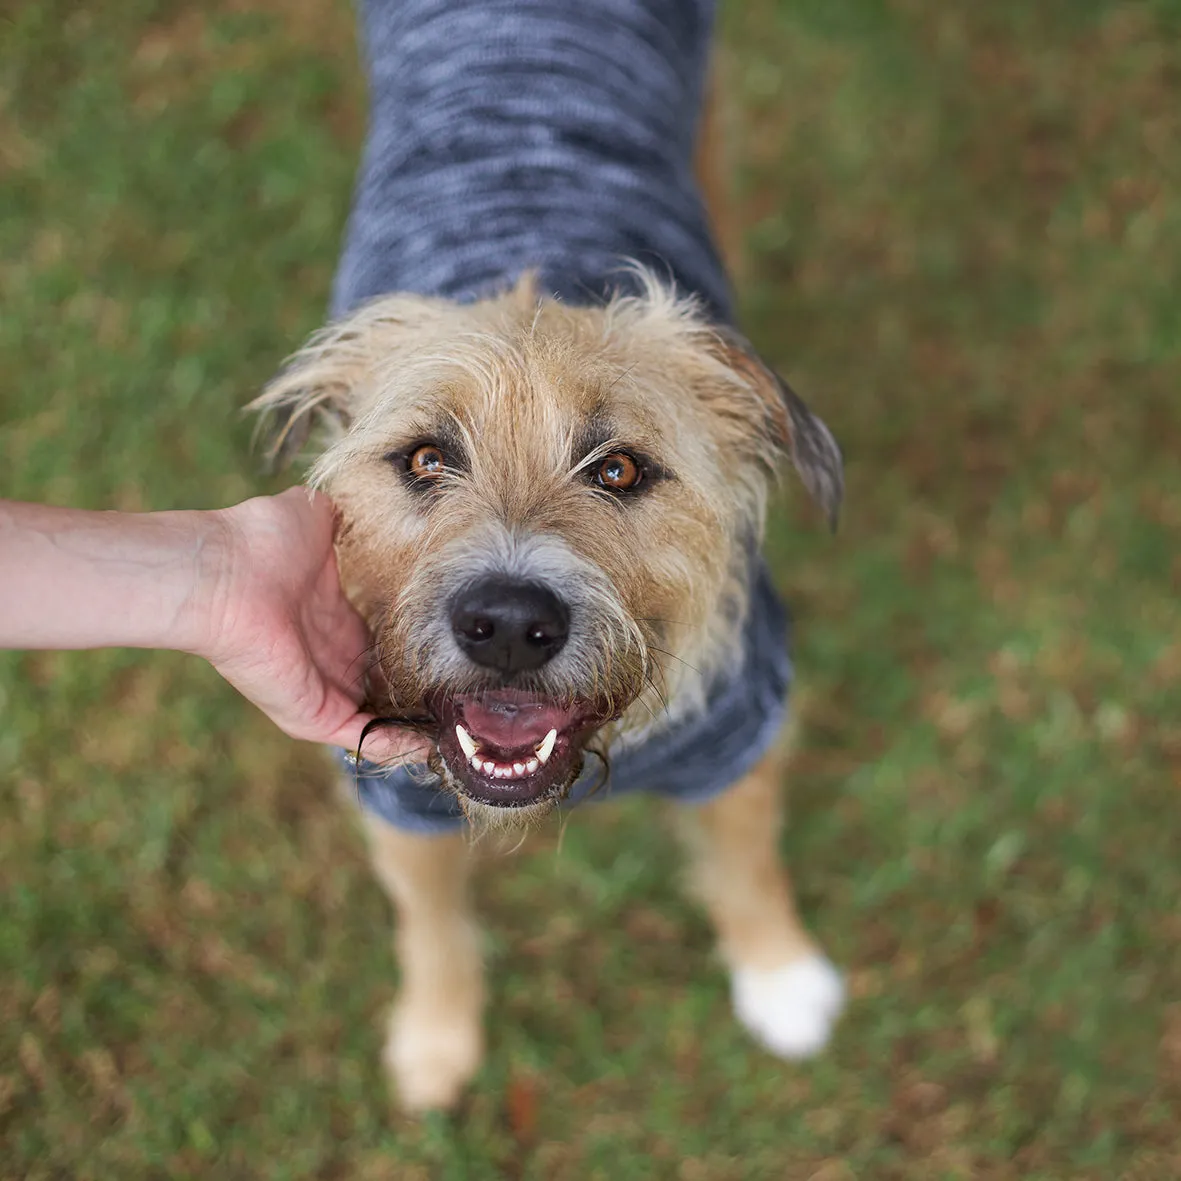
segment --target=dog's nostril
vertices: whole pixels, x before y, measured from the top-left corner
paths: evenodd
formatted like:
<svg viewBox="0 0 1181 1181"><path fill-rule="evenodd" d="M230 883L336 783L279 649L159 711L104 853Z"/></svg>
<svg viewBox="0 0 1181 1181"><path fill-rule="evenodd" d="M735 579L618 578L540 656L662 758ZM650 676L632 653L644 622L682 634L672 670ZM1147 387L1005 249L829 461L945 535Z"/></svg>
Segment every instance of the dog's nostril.
<svg viewBox="0 0 1181 1181"><path fill-rule="evenodd" d="M490 639L494 632L494 626L491 620L484 617L473 618L463 629L465 635L471 639L477 641Z"/></svg>
<svg viewBox="0 0 1181 1181"><path fill-rule="evenodd" d="M460 648L476 663L499 670L507 675L540 667L558 653L568 638L569 610L552 591L541 585L497 577L486 579L467 588L456 597L451 606L452 631Z"/></svg>
<svg viewBox="0 0 1181 1181"><path fill-rule="evenodd" d="M554 624L536 623L526 632L526 637L529 642L538 645L552 644L565 636L564 628L560 628Z"/></svg>

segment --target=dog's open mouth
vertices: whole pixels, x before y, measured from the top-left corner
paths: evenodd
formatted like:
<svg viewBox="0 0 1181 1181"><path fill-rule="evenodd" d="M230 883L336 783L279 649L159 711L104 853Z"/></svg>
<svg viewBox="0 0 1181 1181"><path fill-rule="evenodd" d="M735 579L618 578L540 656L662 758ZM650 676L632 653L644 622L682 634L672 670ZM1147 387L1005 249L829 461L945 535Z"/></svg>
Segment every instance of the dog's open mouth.
<svg viewBox="0 0 1181 1181"><path fill-rule="evenodd" d="M441 758L462 792L479 803L505 807L523 807L561 796L581 769L583 742L607 718L587 700L562 703L517 690L503 689L473 695L449 697L435 703L435 711L440 723L438 747Z"/></svg>

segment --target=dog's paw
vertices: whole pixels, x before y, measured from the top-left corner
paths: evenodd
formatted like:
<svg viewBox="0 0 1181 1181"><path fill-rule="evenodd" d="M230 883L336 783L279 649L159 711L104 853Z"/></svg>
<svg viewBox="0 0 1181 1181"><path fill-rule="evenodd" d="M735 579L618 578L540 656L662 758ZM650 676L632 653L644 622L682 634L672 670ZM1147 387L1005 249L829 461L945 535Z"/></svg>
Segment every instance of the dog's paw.
<svg viewBox="0 0 1181 1181"><path fill-rule="evenodd" d="M820 955L812 954L776 969L764 970L737 967L732 974L732 1000L737 1017L758 1042L775 1055L789 1059L805 1058L817 1054L825 1045L844 1003L844 986L840 975L830 962Z"/></svg>
<svg viewBox="0 0 1181 1181"><path fill-rule="evenodd" d="M397 1006L391 1017L383 1060L400 1105L407 1112L413 1114L452 1109L457 1103L479 1067L483 1051L482 1032L479 1021L472 1022L461 1019L442 1019L437 1015L425 1016L410 1006Z"/></svg>

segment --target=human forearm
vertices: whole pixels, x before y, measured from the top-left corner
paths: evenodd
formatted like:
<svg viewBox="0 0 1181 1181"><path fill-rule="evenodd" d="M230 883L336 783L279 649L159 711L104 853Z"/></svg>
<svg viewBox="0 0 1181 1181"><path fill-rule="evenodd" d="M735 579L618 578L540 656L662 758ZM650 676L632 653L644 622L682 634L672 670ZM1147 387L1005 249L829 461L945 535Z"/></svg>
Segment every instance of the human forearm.
<svg viewBox="0 0 1181 1181"><path fill-rule="evenodd" d="M218 554L226 539L220 514L208 512L168 512L145 514L87 511L0 501L0 648L37 648L158 647L198 651L204 635L203 620L194 600L197 589L207 590L219 567Z"/></svg>
<svg viewBox="0 0 1181 1181"><path fill-rule="evenodd" d="M372 715L360 710L370 641L364 625L341 591L333 548L333 509L328 499L297 488L275 497L259 497L224 510L139 514L92 512L0 501L0 647L54 649L111 647L174 648L202 656L285 731L299 737L355 749ZM379 759L421 754L422 739L389 729L366 742L366 753Z"/></svg>

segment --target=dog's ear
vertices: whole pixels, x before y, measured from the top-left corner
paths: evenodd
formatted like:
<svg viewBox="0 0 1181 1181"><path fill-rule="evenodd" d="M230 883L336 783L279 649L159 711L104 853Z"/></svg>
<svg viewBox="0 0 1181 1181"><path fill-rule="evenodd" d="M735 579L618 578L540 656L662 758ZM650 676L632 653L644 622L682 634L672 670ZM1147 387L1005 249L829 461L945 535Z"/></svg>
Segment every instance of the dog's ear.
<svg viewBox="0 0 1181 1181"><path fill-rule="evenodd" d="M778 450L788 455L808 491L824 512L831 528L836 529L844 490L843 463L840 448L826 424L816 416L786 382L764 363L747 340L732 329L721 328L716 330L725 363L742 377L759 397L766 416L766 430Z"/></svg>
<svg viewBox="0 0 1181 1181"><path fill-rule="evenodd" d="M313 392L305 387L293 392L290 399L281 403L272 400L272 386L285 376L282 372L246 410L259 413L253 443L263 452L265 468L269 475L286 468L301 454L309 439L314 418L318 416L335 421L343 429L347 427L347 422L343 415L333 409L329 401L316 403L308 396Z"/></svg>
<svg viewBox="0 0 1181 1181"><path fill-rule="evenodd" d="M305 444L316 419L340 436L371 406L383 373L397 368L397 362L418 351L438 346L461 309L446 300L398 293L373 299L314 335L246 409L260 414L260 430L271 465L281 467L296 457Z"/></svg>
<svg viewBox="0 0 1181 1181"><path fill-rule="evenodd" d="M346 430L352 418L351 394L359 377L359 354L353 334L342 324L330 326L315 335L301 351L293 356L246 409L259 415L255 439L261 446L269 469L273 471L288 466L299 454L307 442L316 419L340 432Z"/></svg>

